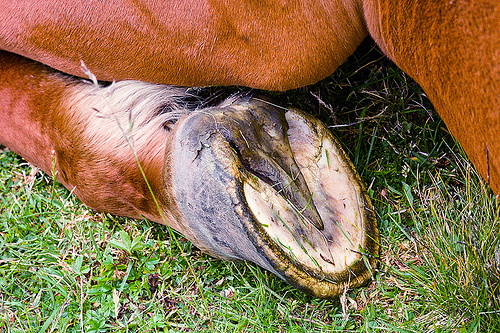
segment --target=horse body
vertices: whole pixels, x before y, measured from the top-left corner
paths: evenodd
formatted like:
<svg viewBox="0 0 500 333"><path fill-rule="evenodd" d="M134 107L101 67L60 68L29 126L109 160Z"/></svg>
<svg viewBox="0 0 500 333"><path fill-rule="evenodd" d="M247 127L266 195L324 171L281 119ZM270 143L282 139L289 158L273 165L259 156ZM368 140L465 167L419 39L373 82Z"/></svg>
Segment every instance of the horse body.
<svg viewBox="0 0 500 333"><path fill-rule="evenodd" d="M331 74L368 34L363 24L361 7L353 1L268 1L264 3L248 1L194 1L184 0L171 2L114 0L105 2L99 1L85 3L57 1L49 1L35 4L30 1L12 2L3 1L0 16L0 48L31 58L69 74L82 76L81 61L102 81L134 79L150 82L188 86L221 85L240 85L265 89L284 90L313 83Z"/></svg>
<svg viewBox="0 0 500 333"><path fill-rule="evenodd" d="M364 6L370 34L381 48L397 65L414 79L423 89L452 134L459 142L480 173L497 194L500 190L500 145L497 139L500 134L500 65L500 4L495 1L451 1L438 2L418 1L380 1Z"/></svg>

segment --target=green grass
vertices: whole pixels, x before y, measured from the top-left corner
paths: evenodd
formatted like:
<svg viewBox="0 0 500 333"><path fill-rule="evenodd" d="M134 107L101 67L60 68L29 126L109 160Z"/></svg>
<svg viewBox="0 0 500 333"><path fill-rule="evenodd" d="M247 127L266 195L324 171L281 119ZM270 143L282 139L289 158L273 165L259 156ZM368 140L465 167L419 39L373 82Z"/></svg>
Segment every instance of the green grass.
<svg viewBox="0 0 500 333"><path fill-rule="evenodd" d="M203 254L181 236L151 222L127 219L91 211L48 175L39 172L16 155L6 150L0 151L0 332L206 332L330 332L335 331L388 332L467 332L500 331L500 227L499 206L493 194L485 186L452 138L419 87L385 58L367 41L334 75L316 85L280 94L272 94L285 105L298 107L323 119L343 144L366 185L375 206L381 233L381 251L380 262L374 281L368 287L350 291L339 300L318 300L305 295L252 264L224 262Z"/></svg>

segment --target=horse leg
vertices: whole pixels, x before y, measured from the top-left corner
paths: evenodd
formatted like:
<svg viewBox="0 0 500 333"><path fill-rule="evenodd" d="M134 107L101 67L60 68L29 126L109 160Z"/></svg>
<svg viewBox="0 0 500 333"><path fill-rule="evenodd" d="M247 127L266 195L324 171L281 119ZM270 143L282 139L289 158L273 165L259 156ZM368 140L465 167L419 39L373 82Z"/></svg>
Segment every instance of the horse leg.
<svg viewBox="0 0 500 333"><path fill-rule="evenodd" d="M56 72L40 64L9 53L0 53L0 142L47 172L55 169L58 179L86 204L93 209L136 218L143 217L161 223L165 223L182 233L203 251L221 258L252 261L299 288L319 297L331 297L339 294L344 288L362 285L370 279L369 266L378 250L378 235L369 200L351 164L328 129L317 120L297 110L282 109L262 99L245 97L230 98L218 106L201 109L187 109L182 102L187 90L183 88L132 81L124 81L102 86ZM364 259L362 252L371 255Z"/></svg>

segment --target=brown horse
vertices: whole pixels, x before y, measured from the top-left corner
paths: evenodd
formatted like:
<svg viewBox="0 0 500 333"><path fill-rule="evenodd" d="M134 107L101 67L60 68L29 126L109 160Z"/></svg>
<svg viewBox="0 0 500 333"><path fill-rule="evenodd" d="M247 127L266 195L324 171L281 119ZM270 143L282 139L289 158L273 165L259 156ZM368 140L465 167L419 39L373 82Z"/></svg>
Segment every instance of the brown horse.
<svg viewBox="0 0 500 333"><path fill-rule="evenodd" d="M136 82L120 82L104 87L89 84L4 51L0 59L0 128L0 142L47 171L55 165L60 180L88 205L99 210L166 223L183 233L202 249L219 257L251 260L297 286L322 298L338 294L344 287L364 284L373 258L360 253L376 254L378 237L368 201L356 175L328 131L319 122L295 110L283 110L257 98L231 99L214 108L190 111L181 105L186 89ZM0 16L0 49L35 60L68 74L84 76L83 62L100 81L132 79L164 84L189 85L242 85L279 91L312 83L332 73L369 33L385 54L420 84L448 126L494 191L500 190L500 143L495 139L499 136L500 74L500 4L495 0L460 1L386 0L265 1L181 0L166 2L116 0L75 3L54 0L35 3L28 1L2 1Z"/></svg>

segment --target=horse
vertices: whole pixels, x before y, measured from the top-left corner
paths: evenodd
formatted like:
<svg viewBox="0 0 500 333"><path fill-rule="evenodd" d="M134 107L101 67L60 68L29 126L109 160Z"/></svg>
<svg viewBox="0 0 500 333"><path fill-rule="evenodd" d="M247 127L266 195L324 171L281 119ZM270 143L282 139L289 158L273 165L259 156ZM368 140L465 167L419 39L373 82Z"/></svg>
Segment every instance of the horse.
<svg viewBox="0 0 500 333"><path fill-rule="evenodd" d="M300 289L318 297L334 297L346 289L369 282L378 251L378 233L371 203L356 172L330 131L316 119L295 109L284 109L260 96L234 96L213 107L189 109L189 87L238 85L267 90L285 90L311 84L331 74L369 34L386 55L421 86L452 133L494 192L499 191L499 119L497 110L500 100L500 5L493 0L430 2L419 0L381 0L269 1L179 0L167 3L151 1L93 1L82 3L52 0L39 3L3 1L0 16L0 142L47 172L56 170L58 179L93 209L136 218L144 217L179 230L200 249L219 258L252 261ZM91 82L77 78L88 75Z"/></svg>

